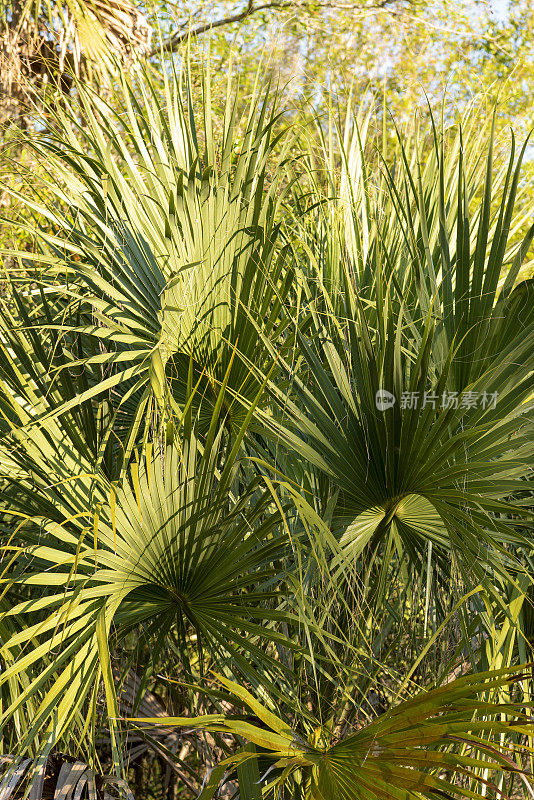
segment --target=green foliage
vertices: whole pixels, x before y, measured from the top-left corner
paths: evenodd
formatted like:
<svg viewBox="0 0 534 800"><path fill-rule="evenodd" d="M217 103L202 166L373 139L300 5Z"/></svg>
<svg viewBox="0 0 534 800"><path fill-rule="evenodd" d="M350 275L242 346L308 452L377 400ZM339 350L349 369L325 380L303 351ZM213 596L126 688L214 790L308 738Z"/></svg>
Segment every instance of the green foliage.
<svg viewBox="0 0 534 800"><path fill-rule="evenodd" d="M15 753L1 784L6 791L22 762L34 777L53 751L61 750L124 781L139 740L177 771L185 796L213 797L218 790L253 799L280 791L298 799L504 796L504 780L524 782L531 735L531 679L529 661L528 605L531 594L531 492L534 323L531 280L524 279L534 228L522 208L521 162L512 139L507 160L501 161L493 124L469 112L461 123L431 122L426 130L375 138L372 112L299 124L280 113L279 97L260 78L247 102L228 84L222 111L211 98L212 76L206 66L200 104L194 101L192 67L161 81L141 72L134 83L123 78L113 107L80 83L78 107L51 111L56 123L30 143L47 168L46 199L9 186L10 195L47 225L26 224L41 253L11 247L0 321L1 609L0 729L4 751ZM156 692L158 713L147 712L147 692ZM199 728L207 738L192 748L188 736ZM214 669L226 693L206 682ZM377 400L382 391L397 399L384 408ZM407 655L415 642L420 652L414 664Z"/></svg>
<svg viewBox="0 0 534 800"><path fill-rule="evenodd" d="M199 727L206 730L228 732L250 741L267 752L274 763L272 769L276 775L265 788L265 794L273 796L298 771L304 773L307 795L315 800L366 798L403 798L407 800L438 795L450 796L449 791L460 797L475 797L475 793L452 780L461 775L469 775L472 768L489 766L481 756L489 756L493 770L521 770L510 756L499 751L491 738L483 738L486 731L496 737L500 732L529 734L529 714L511 703L494 703L478 699L477 695L522 679L517 670L504 669L456 679L447 685L419 695L391 709L377 720L348 737L335 742L331 731L319 726L305 739L260 704L243 688L219 676L219 680L233 693L226 698L229 703L246 705L262 723L263 727L254 726L238 717L214 715L197 718L170 718L168 722L174 725ZM201 795L203 800L213 798L224 769L257 758L255 751L245 748L221 763ZM435 751L434 747L452 742L469 745L471 755L466 756L459 753ZM497 723L487 720L488 713L514 714L515 722ZM430 765L436 770L448 770L448 776L431 774L424 768ZM480 776L477 782L495 789ZM144 724L156 723L160 720L143 719Z"/></svg>
<svg viewBox="0 0 534 800"><path fill-rule="evenodd" d="M98 353L82 360L71 350L69 369L83 364L108 369L108 378L58 405L54 415L123 385L121 401L114 408L127 461L144 416L151 417L154 407L176 413L183 407L189 358L193 352L194 382L201 381L200 392L212 408L224 378L228 389L224 403L231 424L238 427L244 417L243 400L253 401L261 385L260 377L272 365L263 338L277 342L280 337L280 310L289 289L291 277L277 217L282 195L281 182L284 151L274 153L281 141L274 128L278 115L274 95L254 96L245 110L244 133L236 152L236 108L230 83L222 120L213 120L209 77L205 82L201 125L195 121L190 90L177 76L166 82L164 107L152 83L141 84L141 98L124 82L122 112L114 110L93 93L80 87L82 112L90 127L80 127L75 115L57 114L59 137L45 137L33 144L38 158L50 164L51 174L45 188L57 198L57 205L32 203L32 211L48 221L52 231L41 231L41 239L55 260L57 279L50 287L67 316L63 325L52 326L66 341L96 339ZM266 182L267 159L275 179ZM67 240L55 232L70 230ZM214 122L221 123L216 140ZM20 193L10 192L21 201Z"/></svg>

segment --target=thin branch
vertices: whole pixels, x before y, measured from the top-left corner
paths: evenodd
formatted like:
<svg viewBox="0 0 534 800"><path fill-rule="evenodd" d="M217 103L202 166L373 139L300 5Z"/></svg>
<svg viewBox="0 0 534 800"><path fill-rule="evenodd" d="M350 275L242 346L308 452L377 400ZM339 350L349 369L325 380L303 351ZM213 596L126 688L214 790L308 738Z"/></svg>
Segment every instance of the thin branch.
<svg viewBox="0 0 534 800"><path fill-rule="evenodd" d="M151 57L163 52L172 52L178 49L179 45L190 37L193 38L213 29L243 21L251 15L264 10L280 10L300 5L293 0L274 0L255 6L253 0L248 0L247 5L243 11L218 20L205 23L195 28L173 34L154 47L150 53ZM345 3L334 0L326 0L318 4L320 8L371 11L383 10L388 6L398 2L398 0L384 0L372 5L365 5L361 3Z"/></svg>

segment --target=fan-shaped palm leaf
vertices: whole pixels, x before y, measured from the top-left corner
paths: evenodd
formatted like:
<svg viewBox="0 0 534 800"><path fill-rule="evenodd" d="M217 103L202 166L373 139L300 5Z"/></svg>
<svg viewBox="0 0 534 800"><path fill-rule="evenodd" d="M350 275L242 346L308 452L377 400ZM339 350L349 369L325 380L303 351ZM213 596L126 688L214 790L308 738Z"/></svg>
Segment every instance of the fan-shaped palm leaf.
<svg viewBox="0 0 534 800"><path fill-rule="evenodd" d="M194 647L246 675L251 662L262 666L264 679L285 667L264 646L268 640L295 647L290 640L273 626L274 621L291 623L293 613L278 609L280 566L291 551L289 539L280 530L281 513L259 477L246 482L236 459L245 430L243 426L229 453L223 454L228 434L219 417L225 387L223 383L206 439L201 443L196 439L189 409L173 445L147 445L146 454L119 486L94 473L83 453L73 453L63 431L53 422L28 439L16 431L12 457L26 477L19 477L17 493L7 492L4 514L21 522L4 548L3 585L13 604L3 614L5 638L1 652L5 667L0 678L1 685L12 687L10 703L1 710L0 726L22 714L27 721L18 746L21 757L34 747L38 735L39 751L46 756L81 709L87 697L95 698L101 675L105 682L109 717L117 711L108 642L142 626L146 635L154 639L154 658L173 631L186 672L191 674L190 655ZM31 623L9 633L10 620L30 614ZM13 603L14 593L32 586L31 597ZM115 736L115 757L119 758Z"/></svg>
<svg viewBox="0 0 534 800"><path fill-rule="evenodd" d="M534 232L532 227L517 251L503 284L501 280L520 169L511 155L493 227L489 223L492 183L490 150L482 205L474 215L478 217L477 250L469 257L469 219L462 154L457 154L459 177L452 185L452 197L441 192L431 234L438 244L431 253L427 194L420 177L411 175L405 153L405 178L389 175L382 186L385 201L370 193L368 214L375 233L364 270L359 271L347 260L342 276L340 300L320 281L318 290L311 277L301 276L309 310L308 327L295 332L304 363L296 375L290 364L294 400L272 387L288 423L264 420L284 443L326 475L339 495L333 518L348 554L355 557L369 544L383 542L420 563L429 542L436 545L434 553L454 552L466 568L501 568L508 560L501 551L510 543L523 541L513 518L530 515L520 504L507 502L511 494L523 488L533 456L530 412L532 407L534 339L530 281L516 282ZM445 210L455 201L458 209L454 238L445 224ZM398 228L396 242L389 234L392 214ZM446 151L436 145L438 166L443 164ZM404 179L407 202L401 209L402 183ZM382 203L392 212L382 223ZM378 402L384 390L387 404Z"/></svg>
<svg viewBox="0 0 534 800"><path fill-rule="evenodd" d="M224 376L229 372L225 402L231 424L238 427L245 413L240 397L252 402L261 384L259 377L272 361L263 340L280 341L280 308L291 285L277 220L284 151L278 152L276 98L267 90L252 99L241 124L243 136L238 146L237 102L230 86L220 135L215 134L208 75L200 131L195 123L192 98L181 89L177 78L165 82L165 105L148 79L140 88L141 98L123 83L124 114L118 115L93 93L79 87L87 126L80 128L75 116L58 115L59 137L44 137L37 147L38 154L53 165L52 191L68 212L42 207L28 199L28 206L47 218L56 235L40 234L45 246L56 258L57 268L40 276L40 283L63 299L74 313L58 315L56 323L67 339L77 334L94 337L102 352L73 360L71 364L104 371L100 380L79 396L80 401L108 393L114 412L119 408L135 432L152 397L161 409L168 401L178 409L184 402L187 368L191 353L204 385L200 394L208 405L206 425ZM69 276L68 285L57 285L62 273ZM77 401L66 401L61 410L68 411ZM204 153L199 140L204 137Z"/></svg>
<svg viewBox="0 0 534 800"><path fill-rule="evenodd" d="M522 750L512 744L511 735L530 733L531 715L514 703L491 702L487 693L525 677L515 668L466 676L428 692L423 692L391 709L373 722L340 741L334 741L331 732L321 727L309 732L295 730L258 701L242 686L222 678L221 682L232 693L226 697L229 703L246 706L263 725L252 724L241 717L218 714L195 718L168 718L168 724L225 732L253 743L260 753L241 751L222 762L214 771L201 797L206 800L215 796L218 786L226 771L247 760L268 756L273 762L269 781L263 776L264 797L288 784L296 771L304 770L307 790L305 796L317 800L372 800L377 797L383 800L417 800L436 797L473 797L477 795L452 777L469 776L481 785L497 789L480 774L482 769L522 773L522 764L498 748L491 737L507 734L512 756ZM470 752L466 755L450 746L454 743L468 746ZM524 775L523 780L529 791L533 791ZM514 719L502 721L503 714Z"/></svg>

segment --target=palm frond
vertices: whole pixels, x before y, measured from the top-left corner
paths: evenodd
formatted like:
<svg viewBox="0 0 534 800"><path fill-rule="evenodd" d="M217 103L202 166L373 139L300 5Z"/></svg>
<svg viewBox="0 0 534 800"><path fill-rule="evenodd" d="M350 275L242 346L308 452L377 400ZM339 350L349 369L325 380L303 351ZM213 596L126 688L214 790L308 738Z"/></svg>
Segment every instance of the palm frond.
<svg viewBox="0 0 534 800"><path fill-rule="evenodd" d="M491 702L487 693L526 677L518 668L466 676L403 702L378 717L374 722L339 741L332 741L332 732L320 727L307 733L295 730L260 703L242 686L219 677L220 682L232 693L226 697L229 704L246 706L261 721L262 726L244 721L242 717L217 714L196 718L168 718L168 724L229 733L254 744L272 763L270 780L263 779L264 796L276 795L276 791L287 784L296 771L304 771L307 779L307 796L315 800L395 798L472 797L478 796L454 778L466 776L491 789L497 788L483 778L481 770L520 773L531 795L533 791L523 772L521 762L514 759L516 751L512 744L508 755L497 745L500 733L529 733L532 722L529 711L513 703ZM214 797L225 771L245 761L259 757L258 753L244 750L227 759L215 770L203 795L203 800ZM454 743L469 746L468 756L454 748ZM505 721L502 714L514 718Z"/></svg>

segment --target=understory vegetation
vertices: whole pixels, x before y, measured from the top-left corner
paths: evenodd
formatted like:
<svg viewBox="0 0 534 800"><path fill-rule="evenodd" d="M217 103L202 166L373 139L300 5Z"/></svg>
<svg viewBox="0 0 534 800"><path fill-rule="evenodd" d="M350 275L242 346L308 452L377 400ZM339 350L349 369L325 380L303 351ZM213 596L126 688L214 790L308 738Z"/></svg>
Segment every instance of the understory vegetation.
<svg viewBox="0 0 534 800"><path fill-rule="evenodd" d="M523 163L532 153L475 102L459 115L445 104L398 128L382 97L352 96L342 114L333 99L318 110L286 104L284 91L259 73L252 91L242 92L229 77L222 100L209 66L184 61L179 71L121 73L111 99L73 77L73 103L48 101L46 124L23 142L30 160L18 159L19 139L4 149L10 212L5 219L3 290L0 306L0 696L1 800L24 797L168 799L402 800L533 797L532 648L534 641L532 520L534 297L531 259L534 224Z"/></svg>

